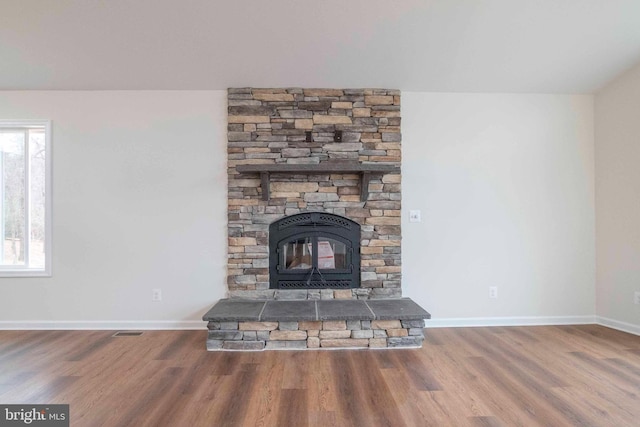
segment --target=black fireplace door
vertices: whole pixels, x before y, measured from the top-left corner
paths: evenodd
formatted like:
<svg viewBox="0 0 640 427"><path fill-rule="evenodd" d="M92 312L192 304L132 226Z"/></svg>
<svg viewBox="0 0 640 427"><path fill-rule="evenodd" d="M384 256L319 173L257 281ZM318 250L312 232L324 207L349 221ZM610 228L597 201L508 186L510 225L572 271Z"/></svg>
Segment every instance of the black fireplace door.
<svg viewBox="0 0 640 427"><path fill-rule="evenodd" d="M323 213L304 213L283 218L270 225L270 288L281 289L338 289L359 287L360 265L359 245L360 241L360 225L338 215Z"/></svg>

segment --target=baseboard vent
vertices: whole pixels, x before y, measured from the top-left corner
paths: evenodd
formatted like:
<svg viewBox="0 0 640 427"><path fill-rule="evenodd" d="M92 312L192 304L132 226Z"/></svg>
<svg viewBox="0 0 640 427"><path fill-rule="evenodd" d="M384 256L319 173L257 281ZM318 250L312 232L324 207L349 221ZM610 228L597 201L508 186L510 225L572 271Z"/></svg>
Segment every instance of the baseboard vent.
<svg viewBox="0 0 640 427"><path fill-rule="evenodd" d="M144 333L141 331L120 331L111 336L113 337L132 336L140 336Z"/></svg>

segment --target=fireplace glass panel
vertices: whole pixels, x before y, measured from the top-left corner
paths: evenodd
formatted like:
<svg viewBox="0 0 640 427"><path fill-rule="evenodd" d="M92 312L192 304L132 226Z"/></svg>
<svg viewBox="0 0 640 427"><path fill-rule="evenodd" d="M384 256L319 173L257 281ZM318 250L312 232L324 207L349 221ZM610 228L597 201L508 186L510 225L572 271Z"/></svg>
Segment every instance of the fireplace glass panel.
<svg viewBox="0 0 640 427"><path fill-rule="evenodd" d="M333 239L324 237L320 237L318 240L318 269L347 269L346 250L346 245L343 243Z"/></svg>
<svg viewBox="0 0 640 427"><path fill-rule="evenodd" d="M284 245L283 250L285 265L286 270L309 270L312 266L312 245L310 237L307 237L294 240L289 242Z"/></svg>

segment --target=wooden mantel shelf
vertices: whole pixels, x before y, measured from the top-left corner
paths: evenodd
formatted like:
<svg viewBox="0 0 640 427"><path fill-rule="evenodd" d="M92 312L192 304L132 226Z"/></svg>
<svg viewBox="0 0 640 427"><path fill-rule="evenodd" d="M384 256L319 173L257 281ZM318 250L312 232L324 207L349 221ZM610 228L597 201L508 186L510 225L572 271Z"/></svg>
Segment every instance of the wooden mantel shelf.
<svg viewBox="0 0 640 427"><path fill-rule="evenodd" d="M328 162L317 164L261 164L239 165L236 168L239 173L260 173L261 177L262 195L262 200L270 200L270 194L269 184L271 173L308 174L341 173L346 174L359 174L361 178L361 201L366 201L368 197L368 190L371 174L400 173L400 166L385 164L370 164L351 162Z"/></svg>

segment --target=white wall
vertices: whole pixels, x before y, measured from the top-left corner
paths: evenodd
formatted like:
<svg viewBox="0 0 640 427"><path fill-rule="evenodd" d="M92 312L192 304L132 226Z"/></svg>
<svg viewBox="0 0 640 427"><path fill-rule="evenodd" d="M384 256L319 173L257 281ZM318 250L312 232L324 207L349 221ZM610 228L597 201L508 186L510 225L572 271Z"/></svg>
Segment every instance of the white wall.
<svg viewBox="0 0 640 427"><path fill-rule="evenodd" d="M640 64L610 84L597 94L595 103L596 119L596 206L597 230L596 239L597 261L597 315L603 318L603 323L640 333L640 305L633 305L633 293L640 290Z"/></svg>
<svg viewBox="0 0 640 427"><path fill-rule="evenodd" d="M199 319L212 303L225 296L226 228L226 92L214 91L0 92L0 118L53 120L54 168L54 243L53 278L0 279L0 328L10 326L146 326L205 326ZM433 314L434 324L486 322L490 318L499 323L556 321L578 319L595 313L593 147L593 108L591 96L502 95L403 93L403 290ZM422 209L422 224L408 223L408 209ZM162 288L164 301L151 303L151 288ZM488 286L499 286L499 299L488 299Z"/></svg>
<svg viewBox="0 0 640 427"><path fill-rule="evenodd" d="M201 316L225 291L226 235L226 91L218 91L0 92L0 117L8 119L51 119L53 124L53 278L0 278L0 325L19 325L22 320L25 327L70 326L88 325L87 321L110 322L117 328L117 321L125 321L124 326L144 325L146 321L160 321L152 325L175 326L202 325ZM151 302L152 288L162 288L163 302Z"/></svg>
<svg viewBox="0 0 640 427"><path fill-rule="evenodd" d="M403 291L431 312L434 324L555 323L593 320L595 309L593 98L589 96L405 93L402 100L403 120ZM422 223L408 223L409 209L421 209ZM489 286L498 286L498 299L489 299Z"/></svg>

